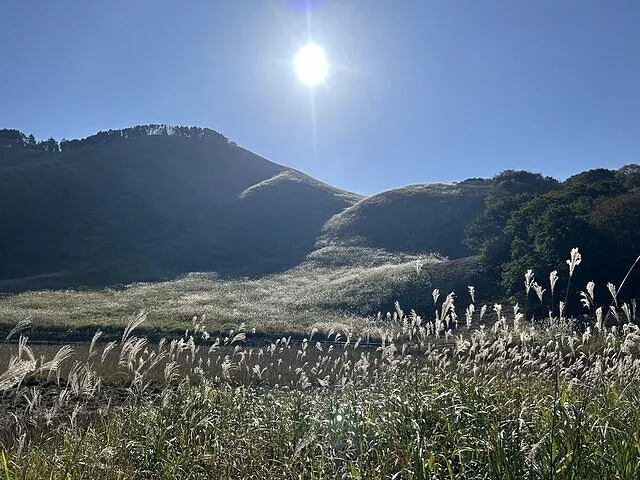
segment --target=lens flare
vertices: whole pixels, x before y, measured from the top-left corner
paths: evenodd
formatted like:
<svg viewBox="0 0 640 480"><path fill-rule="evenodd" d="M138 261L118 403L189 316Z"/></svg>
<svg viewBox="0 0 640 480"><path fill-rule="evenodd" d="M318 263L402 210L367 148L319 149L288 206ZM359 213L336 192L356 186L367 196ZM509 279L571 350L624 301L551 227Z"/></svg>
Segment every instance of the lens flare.
<svg viewBox="0 0 640 480"><path fill-rule="evenodd" d="M327 59L324 50L319 46L313 43L309 43L299 50L294 59L294 66L298 77L301 82L310 86L314 86L324 81L328 73L329 68Z"/></svg>

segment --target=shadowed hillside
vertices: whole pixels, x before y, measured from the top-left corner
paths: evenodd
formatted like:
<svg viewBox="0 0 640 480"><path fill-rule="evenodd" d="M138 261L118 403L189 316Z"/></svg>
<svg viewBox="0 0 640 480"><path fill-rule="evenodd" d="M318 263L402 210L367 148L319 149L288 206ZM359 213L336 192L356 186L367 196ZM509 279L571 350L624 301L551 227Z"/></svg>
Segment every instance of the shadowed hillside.
<svg viewBox="0 0 640 480"><path fill-rule="evenodd" d="M112 134L93 141L62 142L63 151L30 144L0 145L0 221L4 229L0 239L0 290L9 291L31 288L103 285L164 278L188 271L216 270L223 273L254 275L281 270L296 264L311 250L319 230L328 218L352 204L358 197L328 186L297 172L266 160L231 143L220 135L201 136L159 135L142 134L128 137Z"/></svg>
<svg viewBox="0 0 640 480"><path fill-rule="evenodd" d="M361 200L354 205L331 218L325 225L319 241L319 246L335 244L381 248L391 251L418 252L435 252L453 258L460 258L469 255L467 248L463 243L465 225L476 217L483 209L483 201L488 189L483 185L457 185L425 184L409 186L384 192Z"/></svg>
<svg viewBox="0 0 640 480"><path fill-rule="evenodd" d="M366 197L346 192L246 151L211 129L148 125L104 132L79 140L37 140L16 130L0 130L0 293L35 289L104 286L175 278L189 272L215 272L221 280L235 282L240 276L256 280L275 273L291 284L300 281L311 286L304 294L284 287L286 295L317 296L316 306L364 315L391 308L396 299L419 308L427 308L432 287L464 293L469 285L484 286L477 291L491 293L493 297L514 296L522 302L536 302L525 292L522 273L535 268L539 284L555 269L561 279L555 294L575 299L588 281L594 281L597 297L609 296L607 282L620 282L640 253L638 234L640 167L634 164L615 170L597 169L579 173L562 182L532 172L507 170L490 179L469 179L453 185L433 184L413 185ZM563 280L568 252L576 246L589 261L569 283ZM630 271L619 299L638 299L638 269ZM535 306L543 316L548 306L544 298ZM573 311L578 312L581 304L574 302Z"/></svg>

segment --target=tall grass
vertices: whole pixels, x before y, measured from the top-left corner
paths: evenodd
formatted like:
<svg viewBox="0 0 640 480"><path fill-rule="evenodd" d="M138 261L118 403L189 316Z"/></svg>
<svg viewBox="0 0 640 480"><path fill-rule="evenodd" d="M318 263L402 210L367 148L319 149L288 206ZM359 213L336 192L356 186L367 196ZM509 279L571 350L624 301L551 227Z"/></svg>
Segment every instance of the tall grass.
<svg viewBox="0 0 640 480"><path fill-rule="evenodd" d="M173 335L190 327L194 316L198 316L210 332L223 332L245 322L263 334L291 333L301 336L313 328L349 327L368 322L372 315L392 309L395 300L404 300L416 308L415 301L427 297L433 269L445 262L436 255L413 255L388 252L360 247L327 247L315 251L301 266L281 273L256 279L231 279L205 273L195 273L167 282L130 285L122 289L109 289L89 291L45 291L24 293L0 299L0 330L10 331L17 322L28 319L33 327L32 335L49 338L56 333L68 342L70 334L88 341L96 329L101 329L105 337L115 340L120 336L130 313L145 309L148 318L143 326L149 336ZM415 260L422 260L424 267L420 276L415 273ZM420 296L402 292L407 287L424 294Z"/></svg>
<svg viewBox="0 0 640 480"><path fill-rule="evenodd" d="M133 315L119 340L101 344L99 333L89 345L56 347L30 346L24 330L17 343L3 348L0 372L0 473L7 478L104 478L423 479L446 478L579 479L636 478L640 475L640 334L634 304L613 304L611 320L607 321L588 284L581 297L592 317L590 323L579 325L560 314L533 322L518 306L476 305L475 288L469 288L469 298L433 291L433 314L405 313L398 303L394 313L378 318L371 329L344 327L311 332L299 343L287 336L260 346L249 345L250 334L243 325L215 338L197 318L183 336L154 343L138 333L146 314ZM544 290L528 271L526 281L542 301ZM580 266L575 251L565 279Z"/></svg>

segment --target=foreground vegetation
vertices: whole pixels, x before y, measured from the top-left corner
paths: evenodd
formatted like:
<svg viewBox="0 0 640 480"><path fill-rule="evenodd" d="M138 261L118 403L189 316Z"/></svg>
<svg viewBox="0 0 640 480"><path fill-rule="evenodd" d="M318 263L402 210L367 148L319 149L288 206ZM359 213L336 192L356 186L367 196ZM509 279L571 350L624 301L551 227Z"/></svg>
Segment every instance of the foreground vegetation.
<svg viewBox="0 0 640 480"><path fill-rule="evenodd" d="M474 288L469 290L470 301L433 291L434 315L405 314L398 304L395 313L366 328L310 332L299 344L285 337L261 346L251 346L243 325L218 338L212 338L199 318L182 337L153 344L137 333L145 320L144 312L130 319L120 339L102 344L100 331L88 346L30 346L19 325L10 335L20 340L1 351L0 472L7 478L368 478L469 478L638 478L640 471L640 359L638 352L640 337L635 304L617 304L617 288L609 286L613 298L598 307L591 283L579 295L590 321L577 323L564 317L565 302L558 302L549 318L536 321L518 307L476 305ZM557 275L554 271L547 293L529 271L524 279L530 296L543 300L554 291ZM570 276L582 261L576 249L568 260Z"/></svg>

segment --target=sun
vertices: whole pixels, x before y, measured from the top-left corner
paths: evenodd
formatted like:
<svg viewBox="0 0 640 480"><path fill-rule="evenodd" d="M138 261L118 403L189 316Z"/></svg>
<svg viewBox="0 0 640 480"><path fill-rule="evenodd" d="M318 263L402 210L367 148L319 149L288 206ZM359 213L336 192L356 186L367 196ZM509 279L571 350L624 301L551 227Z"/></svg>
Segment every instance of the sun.
<svg viewBox="0 0 640 480"><path fill-rule="evenodd" d="M299 50L294 59L294 64L297 75L300 81L305 84L312 87L324 81L328 73L329 68L327 59L324 50L319 46L313 43L308 43Z"/></svg>

